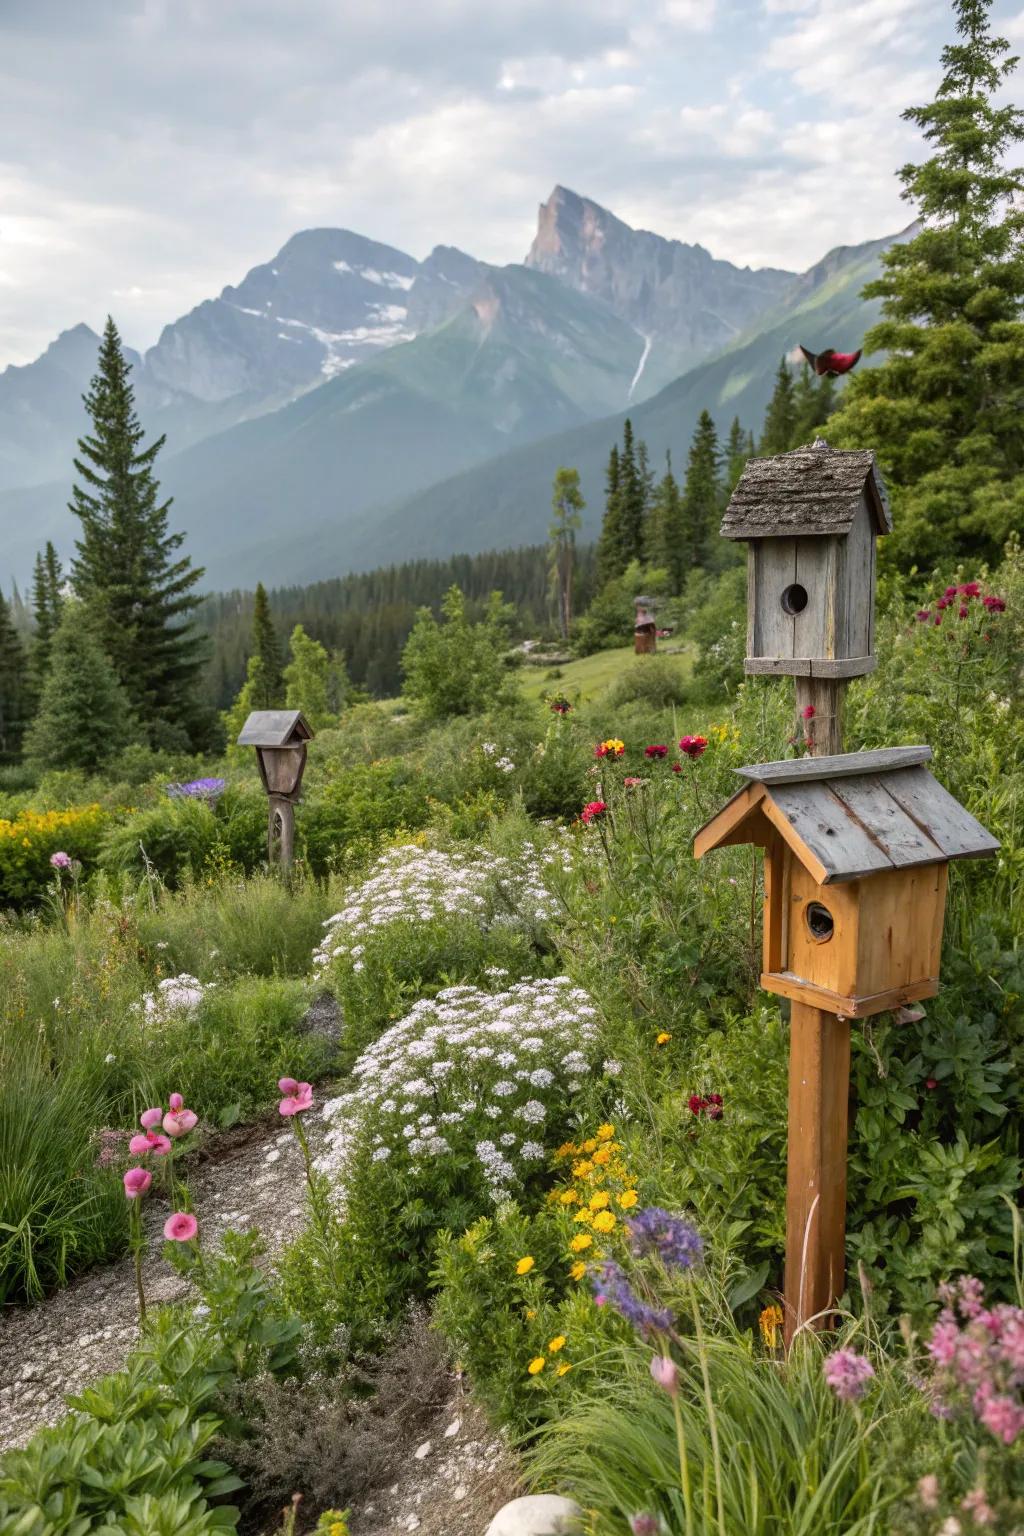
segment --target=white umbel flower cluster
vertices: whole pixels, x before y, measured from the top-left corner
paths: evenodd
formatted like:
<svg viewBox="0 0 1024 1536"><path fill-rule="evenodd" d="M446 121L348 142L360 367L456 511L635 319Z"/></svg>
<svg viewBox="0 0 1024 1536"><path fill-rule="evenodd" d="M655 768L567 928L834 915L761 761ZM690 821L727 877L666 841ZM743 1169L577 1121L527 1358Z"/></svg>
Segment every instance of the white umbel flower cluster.
<svg viewBox="0 0 1024 1536"><path fill-rule="evenodd" d="M528 845L517 859L497 858L482 852L474 857L405 845L390 850L377 860L369 877L352 892L345 907L325 922L326 935L312 957L315 968L322 969L336 958L350 958L357 970L362 968L366 941L391 924L404 922L425 923L456 915L477 917L483 928L499 924L535 924L552 916L555 905L543 879L541 858Z"/></svg>
<svg viewBox="0 0 1024 1536"><path fill-rule="evenodd" d="M186 972L170 977L159 982L155 991L143 996L141 1008L147 1022L153 1024L162 1024L194 1016L201 1005L208 986Z"/></svg>
<svg viewBox="0 0 1024 1536"><path fill-rule="evenodd" d="M588 994L564 977L523 982L502 993L457 985L419 1003L363 1053L354 1068L357 1090L326 1105L327 1150L319 1166L331 1175L339 1175L355 1139L371 1147L374 1162L398 1164L414 1174L433 1158L476 1156L493 1200L508 1199L528 1172L549 1153L572 1094L599 1065L597 1011Z"/></svg>

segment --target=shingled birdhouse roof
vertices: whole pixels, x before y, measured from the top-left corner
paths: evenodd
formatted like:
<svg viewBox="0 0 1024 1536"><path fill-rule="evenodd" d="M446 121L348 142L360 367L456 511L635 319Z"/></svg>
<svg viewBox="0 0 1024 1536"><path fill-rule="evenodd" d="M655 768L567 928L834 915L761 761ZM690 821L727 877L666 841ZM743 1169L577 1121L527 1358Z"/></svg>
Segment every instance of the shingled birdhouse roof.
<svg viewBox="0 0 1024 1536"><path fill-rule="evenodd" d="M313 733L302 712L297 710L268 710L249 713L237 740L237 745L249 745L259 748L278 748L295 745L312 739Z"/></svg>
<svg viewBox="0 0 1024 1536"><path fill-rule="evenodd" d="M736 770L747 782L698 833L694 845L695 857L727 844L765 843L775 830L820 886L893 870L992 854L1000 845L924 767L933 755L926 745L752 765Z"/></svg>
<svg viewBox="0 0 1024 1536"><path fill-rule="evenodd" d="M883 481L872 451L834 451L820 438L813 445L785 454L749 460L727 506L721 527L722 537L740 540L787 536L848 535L864 495L877 534L892 532L892 518Z"/></svg>

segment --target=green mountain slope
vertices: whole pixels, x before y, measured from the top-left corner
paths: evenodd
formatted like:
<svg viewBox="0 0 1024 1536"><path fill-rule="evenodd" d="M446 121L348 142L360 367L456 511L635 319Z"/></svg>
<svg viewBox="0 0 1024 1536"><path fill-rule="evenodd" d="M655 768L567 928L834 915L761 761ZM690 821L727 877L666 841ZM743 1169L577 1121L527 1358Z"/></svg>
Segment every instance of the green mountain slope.
<svg viewBox="0 0 1024 1536"><path fill-rule="evenodd" d="M831 344L841 349L855 349L879 313L878 304L861 298L862 287L877 273L880 255L894 240L834 250L796 282L788 298L769 315L764 326L717 357L701 364L637 407L520 447L344 529L326 529L307 546L308 578L321 569L366 569L398 559L458 550L471 553L515 541L526 543L544 539L549 518L550 488L556 468L565 463L579 468L587 504L583 537L597 536L601 518L604 470L611 444L619 438L626 413L648 446L656 469L669 449L680 469L700 410L709 408L723 433L734 415L757 432L770 395L779 359L803 343L816 351Z"/></svg>

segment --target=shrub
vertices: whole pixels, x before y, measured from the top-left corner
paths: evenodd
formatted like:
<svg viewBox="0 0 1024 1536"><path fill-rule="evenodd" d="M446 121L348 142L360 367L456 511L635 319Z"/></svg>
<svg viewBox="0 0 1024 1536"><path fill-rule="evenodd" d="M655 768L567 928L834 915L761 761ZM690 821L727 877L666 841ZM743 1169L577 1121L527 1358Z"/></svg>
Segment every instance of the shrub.
<svg viewBox="0 0 1024 1536"><path fill-rule="evenodd" d="M662 655L640 657L622 672L610 690L607 701L613 708L638 701L658 710L685 703L687 695L687 680L681 658Z"/></svg>
<svg viewBox="0 0 1024 1536"><path fill-rule="evenodd" d="M504 660L514 608L502 603L500 593L494 592L481 622L470 623L464 596L457 586L451 587L441 603L442 623L426 608L420 610L403 651L404 694L425 717L437 719L482 713L503 701L515 699L516 689Z"/></svg>
<svg viewBox="0 0 1024 1536"><path fill-rule="evenodd" d="M208 865L218 841L218 825L214 809L204 800L167 798L110 829L103 848L101 866L109 872L128 872L138 877L153 872L170 888L178 887L189 873L197 875Z"/></svg>
<svg viewBox="0 0 1024 1536"><path fill-rule="evenodd" d="M38 903L53 882L54 872L49 861L53 853L63 851L82 864L86 871L96 863L103 834L110 818L96 804L59 811L23 811L10 820L0 820L0 906L22 907Z"/></svg>
<svg viewBox="0 0 1024 1536"><path fill-rule="evenodd" d="M298 846L310 869L318 875L364 861L399 831L413 832L427 824L430 813L427 782L412 763L399 759L379 763L352 766L327 783L320 794L300 808L296 821Z"/></svg>

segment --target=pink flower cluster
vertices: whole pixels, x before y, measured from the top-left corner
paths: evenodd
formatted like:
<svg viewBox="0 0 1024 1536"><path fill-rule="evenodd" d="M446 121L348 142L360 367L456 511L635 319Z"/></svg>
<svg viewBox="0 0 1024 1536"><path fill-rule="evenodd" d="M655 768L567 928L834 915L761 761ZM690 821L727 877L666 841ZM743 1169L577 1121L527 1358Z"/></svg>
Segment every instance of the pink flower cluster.
<svg viewBox="0 0 1024 1536"><path fill-rule="evenodd" d="M846 1348L833 1351L824 1361L823 1368L825 1379L839 1401L852 1403L860 1400L865 1394L868 1384L875 1377L875 1371L869 1360L852 1349Z"/></svg>
<svg viewBox="0 0 1024 1536"><path fill-rule="evenodd" d="M703 1113L711 1120L719 1120L724 1116L723 1097L717 1093L711 1093L705 1096L694 1094L688 1097L688 1107L694 1116L699 1116Z"/></svg>
<svg viewBox="0 0 1024 1536"><path fill-rule="evenodd" d="M934 1411L944 1417L957 1399L967 1399L976 1418L996 1439L1009 1446L1024 1433L1024 1308L1003 1304L986 1307L982 1283L973 1276L965 1276L941 1289L940 1296L945 1304L932 1333L929 1350L936 1367Z"/></svg>
<svg viewBox="0 0 1024 1536"><path fill-rule="evenodd" d="M707 739L699 735L686 735L679 742L679 750L692 760L699 758L704 752L708 745Z"/></svg>
<svg viewBox="0 0 1024 1536"><path fill-rule="evenodd" d="M957 617L961 620L968 618L970 611L970 601L980 600L982 606L990 615L1006 611L1006 599L994 594L982 594L980 583L976 581L971 582L948 586L936 603L934 617L931 608L922 608L916 612L917 621L923 623L930 621L936 626L941 626L944 611L953 606L957 607Z"/></svg>
<svg viewBox="0 0 1024 1536"><path fill-rule="evenodd" d="M157 1106L146 1109L140 1116L142 1131L133 1135L128 1143L128 1150L134 1156L144 1156L151 1153L155 1156L165 1156L172 1152L172 1142L191 1131L199 1121L196 1113L186 1107L181 1093L172 1093L169 1098L167 1112ZM141 1166L127 1169L123 1179L126 1197L130 1200L138 1198L147 1192L152 1182L152 1174Z"/></svg>
<svg viewBox="0 0 1024 1536"><path fill-rule="evenodd" d="M581 813L580 820L584 825L588 825L593 821L607 813L608 807L604 801L591 801L583 809Z"/></svg>

